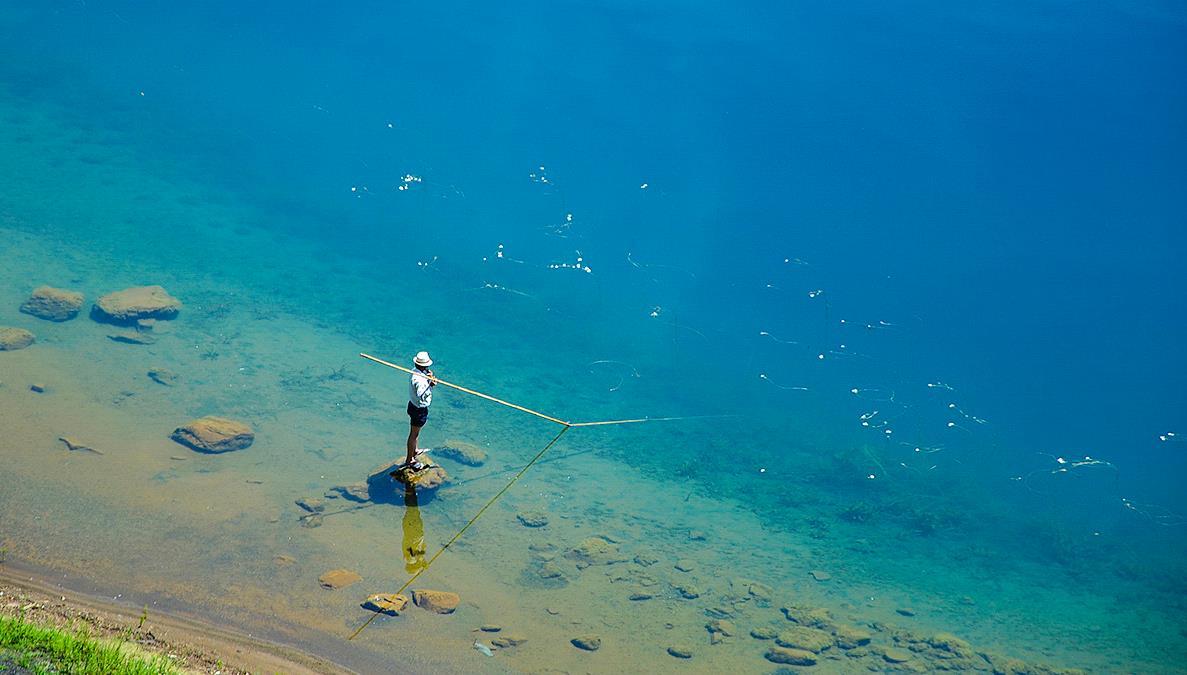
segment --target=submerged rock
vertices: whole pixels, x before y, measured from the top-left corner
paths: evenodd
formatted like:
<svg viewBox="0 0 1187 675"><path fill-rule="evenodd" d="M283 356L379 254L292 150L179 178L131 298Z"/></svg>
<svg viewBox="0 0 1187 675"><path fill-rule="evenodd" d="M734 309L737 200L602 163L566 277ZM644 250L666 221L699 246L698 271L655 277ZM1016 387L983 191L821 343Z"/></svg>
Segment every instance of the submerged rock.
<svg viewBox="0 0 1187 675"><path fill-rule="evenodd" d="M340 497L351 501L363 503L370 500L368 483L363 482L342 486L337 486L332 488L326 493L326 497L338 498Z"/></svg>
<svg viewBox="0 0 1187 675"><path fill-rule="evenodd" d="M386 614L394 616L403 611L409 602L409 600L406 596L398 594L377 593L369 596L362 604L362 608L372 611Z"/></svg>
<svg viewBox="0 0 1187 675"><path fill-rule="evenodd" d="M667 648L667 653L672 656L677 658L686 659L692 658L693 654L692 648L688 645L682 644L675 644L677 645L672 645Z"/></svg>
<svg viewBox="0 0 1187 675"><path fill-rule="evenodd" d="M19 306L21 312L46 320L58 322L66 321L75 318L78 314L85 298L82 293L46 286L42 286L35 289L27 300Z"/></svg>
<svg viewBox="0 0 1187 675"><path fill-rule="evenodd" d="M13 351L26 348L35 342L35 337L33 333L25 329L10 327L0 327L0 351Z"/></svg>
<svg viewBox="0 0 1187 675"><path fill-rule="evenodd" d="M487 458L486 452L477 446L463 441L453 440L448 440L444 445L432 451L435 456L442 457L470 466L480 466L484 464Z"/></svg>
<svg viewBox="0 0 1187 675"><path fill-rule="evenodd" d="M813 653L800 649L779 647L775 646L768 649L764 656L769 661L779 664L807 666L815 665L817 661Z"/></svg>
<svg viewBox="0 0 1187 675"><path fill-rule="evenodd" d="M321 586L328 589L335 590L343 588L362 580L362 577L355 571L343 569L337 569L326 572L319 577L319 582Z"/></svg>
<svg viewBox="0 0 1187 675"><path fill-rule="evenodd" d="M588 651L595 651L599 649L602 643L601 636L594 634L588 634L575 637L570 640L571 644L580 649Z"/></svg>
<svg viewBox="0 0 1187 675"><path fill-rule="evenodd" d="M249 426L241 422L214 416L207 416L193 421L175 430L171 436L172 440L201 452L218 453L244 449L250 446L254 441L254 434Z"/></svg>
<svg viewBox="0 0 1187 675"><path fill-rule="evenodd" d="M167 386L172 386L176 384L180 377L174 372L164 368L153 368L146 372L148 377L159 384Z"/></svg>
<svg viewBox="0 0 1187 675"><path fill-rule="evenodd" d="M753 638L761 640L770 640L775 638L778 634L778 630L771 626L761 626L755 628L750 631L750 634Z"/></svg>
<svg viewBox="0 0 1187 675"><path fill-rule="evenodd" d="M603 537L592 537L584 540L566 553L566 557L576 561L578 567L582 568L594 565L608 564L622 560L618 547Z"/></svg>
<svg viewBox="0 0 1187 675"><path fill-rule="evenodd" d="M154 336L147 334L134 331L121 331L119 332L111 333L107 335L108 339L118 343L145 345L153 344L157 341Z"/></svg>
<svg viewBox="0 0 1187 675"><path fill-rule="evenodd" d="M413 601L418 607L439 614L450 614L454 612L460 602L460 598L456 593L423 589L413 590Z"/></svg>
<svg viewBox="0 0 1187 675"><path fill-rule="evenodd" d="M295 504L304 510L310 513L322 513L325 511L326 507L324 500L317 498L302 498L295 501Z"/></svg>
<svg viewBox="0 0 1187 675"><path fill-rule="evenodd" d="M104 453L91 447L72 437L66 436L61 436L58 440L64 444L69 451L89 452L94 454L103 455Z"/></svg>
<svg viewBox="0 0 1187 675"><path fill-rule="evenodd" d="M811 652L818 653L830 648L834 643L834 637L825 631L804 626L795 626L782 630L775 638L777 644L783 647L803 649Z"/></svg>
<svg viewBox="0 0 1187 675"><path fill-rule="evenodd" d="M181 302L172 296L160 285L127 288L126 289L100 297L92 309L92 319L114 323L133 324L142 319L172 319L177 316L182 306Z"/></svg>
<svg viewBox="0 0 1187 675"><path fill-rule="evenodd" d="M501 648L505 648L518 646L528 641L527 637L520 634L510 633L509 634L503 635L492 640L492 644Z"/></svg>
<svg viewBox="0 0 1187 675"><path fill-rule="evenodd" d="M516 517L523 526L531 528L536 528L548 525L549 520L546 514L541 511L526 511L518 513Z"/></svg>

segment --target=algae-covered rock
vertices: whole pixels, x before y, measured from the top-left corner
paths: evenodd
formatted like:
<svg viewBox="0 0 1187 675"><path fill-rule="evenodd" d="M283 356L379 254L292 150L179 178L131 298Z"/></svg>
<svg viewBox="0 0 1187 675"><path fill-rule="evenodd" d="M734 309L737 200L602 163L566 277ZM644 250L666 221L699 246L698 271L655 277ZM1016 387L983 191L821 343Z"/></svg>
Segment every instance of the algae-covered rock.
<svg viewBox="0 0 1187 675"><path fill-rule="evenodd" d="M618 547L603 537L590 537L581 542L566 553L566 557L576 561L578 567L582 568L594 565L608 564L622 560Z"/></svg>
<svg viewBox="0 0 1187 675"><path fill-rule="evenodd" d="M370 500L368 483L363 482L340 486L336 486L327 491L325 496L331 498L342 498L351 501L362 503L367 502Z"/></svg>
<svg viewBox="0 0 1187 675"><path fill-rule="evenodd" d="M738 631L737 627L730 621L722 619L715 619L706 624L706 629L711 633L718 633L724 636L729 637L736 635Z"/></svg>
<svg viewBox="0 0 1187 675"><path fill-rule="evenodd" d="M92 319L114 323L133 324L142 319L172 319L177 316L182 306L181 302L172 296L162 287L158 285L134 287L105 295L98 299L92 309Z"/></svg>
<svg viewBox="0 0 1187 675"><path fill-rule="evenodd" d="M525 511L517 513L516 517L523 526L531 528L537 528L546 526L549 522L547 514L541 511Z"/></svg>
<svg viewBox="0 0 1187 675"><path fill-rule="evenodd" d="M424 589L413 590L413 602L419 607L428 611L440 614L452 614L460 603L460 598L456 593Z"/></svg>
<svg viewBox="0 0 1187 675"><path fill-rule="evenodd" d="M774 646L768 649L764 656L769 661L779 664L807 666L811 666L817 664L816 656L811 652L800 649Z"/></svg>
<svg viewBox="0 0 1187 675"><path fill-rule="evenodd" d="M796 648L819 653L831 647L834 643L834 637L823 630L802 626L794 626L781 631L775 638L777 644L784 647Z"/></svg>
<svg viewBox="0 0 1187 675"><path fill-rule="evenodd" d="M57 322L62 322L75 318L78 314L85 298L82 293L46 286L42 286L35 289L27 300L23 302L19 308L21 312L46 320Z"/></svg>
<svg viewBox="0 0 1187 675"><path fill-rule="evenodd" d="M450 439L442 446L433 450L435 456L442 457L470 466L480 466L484 464L487 458L486 452L476 445L462 441Z"/></svg>
<svg viewBox="0 0 1187 675"><path fill-rule="evenodd" d="M0 351L13 351L26 348L35 342L35 337L33 333L25 329L10 327L0 327Z"/></svg>
<svg viewBox="0 0 1187 675"><path fill-rule="evenodd" d="M890 647L884 649L882 653L884 660L890 663L897 664L905 663L911 660L911 653L908 651Z"/></svg>
<svg viewBox="0 0 1187 675"><path fill-rule="evenodd" d="M851 626L839 626L834 629L834 634L837 646L843 649L850 650L862 646L868 645L872 639L872 635L868 632L862 629Z"/></svg>
<svg viewBox="0 0 1187 675"><path fill-rule="evenodd" d="M172 440L201 452L218 453L244 449L250 446L254 441L254 434L249 426L241 422L214 416L207 416L193 421L176 429L171 436Z"/></svg>
<svg viewBox="0 0 1187 675"><path fill-rule="evenodd" d="M782 607L781 610L789 621L802 625L816 628L827 629L832 627L833 623L833 618L831 614L827 609L798 606L792 606Z"/></svg>
<svg viewBox="0 0 1187 675"><path fill-rule="evenodd" d="M773 639L777 636L779 631L775 628L771 626L761 626L755 628L750 631L750 634L753 638L761 640L769 640Z"/></svg>

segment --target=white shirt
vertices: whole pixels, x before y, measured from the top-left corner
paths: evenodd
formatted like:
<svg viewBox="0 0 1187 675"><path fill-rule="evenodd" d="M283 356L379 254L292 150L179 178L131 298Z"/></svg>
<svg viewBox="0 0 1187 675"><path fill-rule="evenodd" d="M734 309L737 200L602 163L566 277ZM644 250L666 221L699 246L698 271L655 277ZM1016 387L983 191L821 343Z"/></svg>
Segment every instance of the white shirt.
<svg viewBox="0 0 1187 675"><path fill-rule="evenodd" d="M432 396L432 389L429 382L428 376L420 370L415 370L410 377L409 386L409 402L418 407L426 408L431 404Z"/></svg>

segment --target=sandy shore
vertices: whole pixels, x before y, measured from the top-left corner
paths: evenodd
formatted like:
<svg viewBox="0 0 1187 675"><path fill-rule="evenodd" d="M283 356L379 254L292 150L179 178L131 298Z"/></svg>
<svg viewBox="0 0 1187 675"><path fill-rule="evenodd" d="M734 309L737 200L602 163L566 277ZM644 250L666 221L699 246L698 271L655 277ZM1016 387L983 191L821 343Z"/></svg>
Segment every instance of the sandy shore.
<svg viewBox="0 0 1187 675"><path fill-rule="evenodd" d="M122 639L131 634L135 643L148 652L165 655L186 672L207 673L234 673L275 672L322 675L354 672L301 651L236 633L186 617L163 614L156 610L149 611L143 622L144 611L67 589L35 571L8 562L0 565L0 613L10 615L21 613L31 621L62 626L76 625L99 637Z"/></svg>

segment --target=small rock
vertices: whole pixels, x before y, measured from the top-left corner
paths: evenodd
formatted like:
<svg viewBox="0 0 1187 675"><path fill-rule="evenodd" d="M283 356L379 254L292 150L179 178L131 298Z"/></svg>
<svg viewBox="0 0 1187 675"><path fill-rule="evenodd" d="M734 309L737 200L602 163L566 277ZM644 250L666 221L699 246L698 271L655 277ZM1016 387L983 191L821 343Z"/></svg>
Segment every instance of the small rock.
<svg viewBox="0 0 1187 675"><path fill-rule="evenodd" d="M127 344L148 345L156 343L156 338L148 334L132 331L119 331L121 332L110 333L106 336L112 341Z"/></svg>
<svg viewBox="0 0 1187 675"><path fill-rule="evenodd" d="M756 639L765 640L769 640L773 639L778 635L778 631L776 628L769 626L762 626L754 628L750 631L750 635Z"/></svg>
<svg viewBox="0 0 1187 675"><path fill-rule="evenodd" d="M39 383L35 383L30 386L30 391L37 393L45 393L47 390L47 386L43 384Z"/></svg>
<svg viewBox="0 0 1187 675"><path fill-rule="evenodd" d="M683 644L675 644L677 645L672 645L667 648L667 653L674 657L682 659L689 659L693 657L693 652L690 646Z"/></svg>
<svg viewBox="0 0 1187 675"><path fill-rule="evenodd" d="M95 454L103 455L104 453L84 444L73 437L64 436L57 439L65 445L69 451L76 451L87 452Z"/></svg>
<svg viewBox="0 0 1187 675"><path fill-rule="evenodd" d="M25 329L9 327L0 327L0 351L13 351L26 348L35 342L35 337L33 333Z"/></svg>
<svg viewBox="0 0 1187 675"><path fill-rule="evenodd" d="M518 513L516 517L523 526L531 528L536 528L548 525L549 520L546 514L541 511L527 511Z"/></svg>
<svg viewBox="0 0 1187 675"><path fill-rule="evenodd" d="M868 645L872 638L871 634L861 629L850 626L838 626L834 631L834 635L836 639L837 646L843 649L850 650L862 646Z"/></svg>
<svg viewBox="0 0 1187 675"><path fill-rule="evenodd" d="M457 440L448 440L443 446L433 449L433 454L454 461L470 466L480 466L484 464L487 458L485 451L475 445Z"/></svg>
<svg viewBox="0 0 1187 675"><path fill-rule="evenodd" d="M732 622L722 619L716 619L706 624L706 629L711 633L719 633L726 637L730 637L737 634L737 628Z"/></svg>
<svg viewBox="0 0 1187 675"><path fill-rule="evenodd" d="M797 606L789 606L780 608L788 620L803 625L818 628L831 628L833 620L829 611L823 608L813 608Z"/></svg>
<svg viewBox="0 0 1187 675"><path fill-rule="evenodd" d="M344 569L337 569L326 572L319 577L319 583L325 588L335 590L343 588L362 580L362 577L356 572Z"/></svg>
<svg viewBox="0 0 1187 675"><path fill-rule="evenodd" d="M685 583L674 586L674 590L683 598L689 600L698 598L701 594L701 589L693 583Z"/></svg>
<svg viewBox="0 0 1187 675"><path fill-rule="evenodd" d="M277 565L284 566L290 566L296 563L296 559L292 556L284 554L281 554L274 557L274 561Z"/></svg>
<svg viewBox="0 0 1187 675"><path fill-rule="evenodd" d="M771 587L759 582L752 582L747 588L747 592L753 597L759 600L770 600L773 594Z"/></svg>
<svg viewBox="0 0 1187 675"><path fill-rule="evenodd" d="M719 633L710 633L710 645L716 645L722 643L725 639L723 635Z"/></svg>
<svg viewBox="0 0 1187 675"><path fill-rule="evenodd" d="M174 386L180 377L174 372L164 368L153 368L147 371L147 376L155 382L165 386Z"/></svg>
<svg viewBox="0 0 1187 675"><path fill-rule="evenodd" d="M27 300L19 306L21 312L46 320L58 322L66 321L74 318L78 315L84 300L83 294L77 292L45 286L41 286L35 289Z"/></svg>
<svg viewBox="0 0 1187 675"><path fill-rule="evenodd" d="M138 330L145 331L150 331L154 330L157 324L157 319L149 318L136 319L135 325Z"/></svg>
<svg viewBox="0 0 1187 675"><path fill-rule="evenodd" d="M492 644L501 648L505 648L518 646L528 641L528 637L518 634L511 633L509 634L502 635L492 640Z"/></svg>
<svg viewBox="0 0 1187 675"><path fill-rule="evenodd" d="M416 472L412 472L406 469L399 469L392 471L390 475L401 483L413 485L417 490L426 491L435 490L449 482L449 476L444 469L436 465L432 465L427 468Z"/></svg>
<svg viewBox="0 0 1187 675"><path fill-rule="evenodd" d="M635 601L643 601L652 599L654 597L652 594L644 592L633 592L629 597L630 600Z"/></svg>
<svg viewBox="0 0 1187 675"><path fill-rule="evenodd" d="M406 596L398 594L377 593L369 596L361 606L365 609L394 616L404 610L410 600Z"/></svg>
<svg viewBox="0 0 1187 675"><path fill-rule="evenodd" d="M707 538L704 532L699 530L690 530L689 535L689 539L692 541L705 541Z"/></svg>
<svg viewBox="0 0 1187 675"><path fill-rule="evenodd" d="M588 651L595 651L599 649L602 643L602 637L592 634L575 637L570 641L574 646L580 649Z"/></svg>
<svg viewBox="0 0 1187 675"><path fill-rule="evenodd" d="M485 624L480 626L479 630L485 632L499 632L503 629L501 626L494 624Z"/></svg>
<svg viewBox="0 0 1187 675"><path fill-rule="evenodd" d="M647 567L656 564L661 559L655 552L649 549L645 549L638 552L634 558L634 562L642 566Z"/></svg>
<svg viewBox="0 0 1187 675"><path fill-rule="evenodd" d="M905 663L911 659L911 654L907 651L894 648L885 648L883 651L883 658L890 663Z"/></svg>
<svg viewBox="0 0 1187 675"><path fill-rule="evenodd" d="M301 527L313 529L323 525L324 519L321 514L309 514L299 519Z"/></svg>
<svg viewBox="0 0 1187 675"><path fill-rule="evenodd" d="M145 318L164 319L172 319L177 316L182 305L180 301L168 294L162 286L155 286L134 287L100 297L92 309L92 316L96 320L127 324L134 324L137 320Z"/></svg>
<svg viewBox="0 0 1187 675"><path fill-rule="evenodd" d="M249 426L241 422L214 416L208 416L193 421L175 430L171 436L172 440L200 452L217 453L245 449L254 443L254 434Z"/></svg>
<svg viewBox="0 0 1187 675"><path fill-rule="evenodd" d="M325 511L326 507L325 501L319 498L302 498L295 501L295 504L309 513L322 513Z"/></svg>
<svg viewBox="0 0 1187 675"><path fill-rule="evenodd" d="M909 607L901 607L894 610L899 614L903 616L909 617L913 617L917 614L914 609Z"/></svg>
<svg viewBox="0 0 1187 675"><path fill-rule="evenodd" d="M539 577L545 579L554 579L563 577L563 570L555 564L551 562L545 562L540 565L536 572Z"/></svg>
<svg viewBox="0 0 1187 675"><path fill-rule="evenodd" d="M830 581L832 577L828 572L821 570L814 570L809 573L816 581L821 582L825 582Z"/></svg>
<svg viewBox="0 0 1187 675"><path fill-rule="evenodd" d="M460 602L460 598L456 593L423 589L413 590L413 601L418 607L439 614L450 614L454 612Z"/></svg>
<svg viewBox="0 0 1187 675"><path fill-rule="evenodd" d="M343 486L336 486L327 492L325 496L336 498L340 497L352 501L362 503L370 501L369 487L367 483L362 482Z"/></svg>
<svg viewBox="0 0 1187 675"><path fill-rule="evenodd" d="M690 572L695 569L696 565L695 562L689 559L680 559L675 563L674 568L682 572Z"/></svg>
<svg viewBox="0 0 1187 675"><path fill-rule="evenodd" d="M807 666L815 665L817 661L813 653L800 649L779 647L777 646L768 649L764 656L768 661L779 664Z"/></svg>

